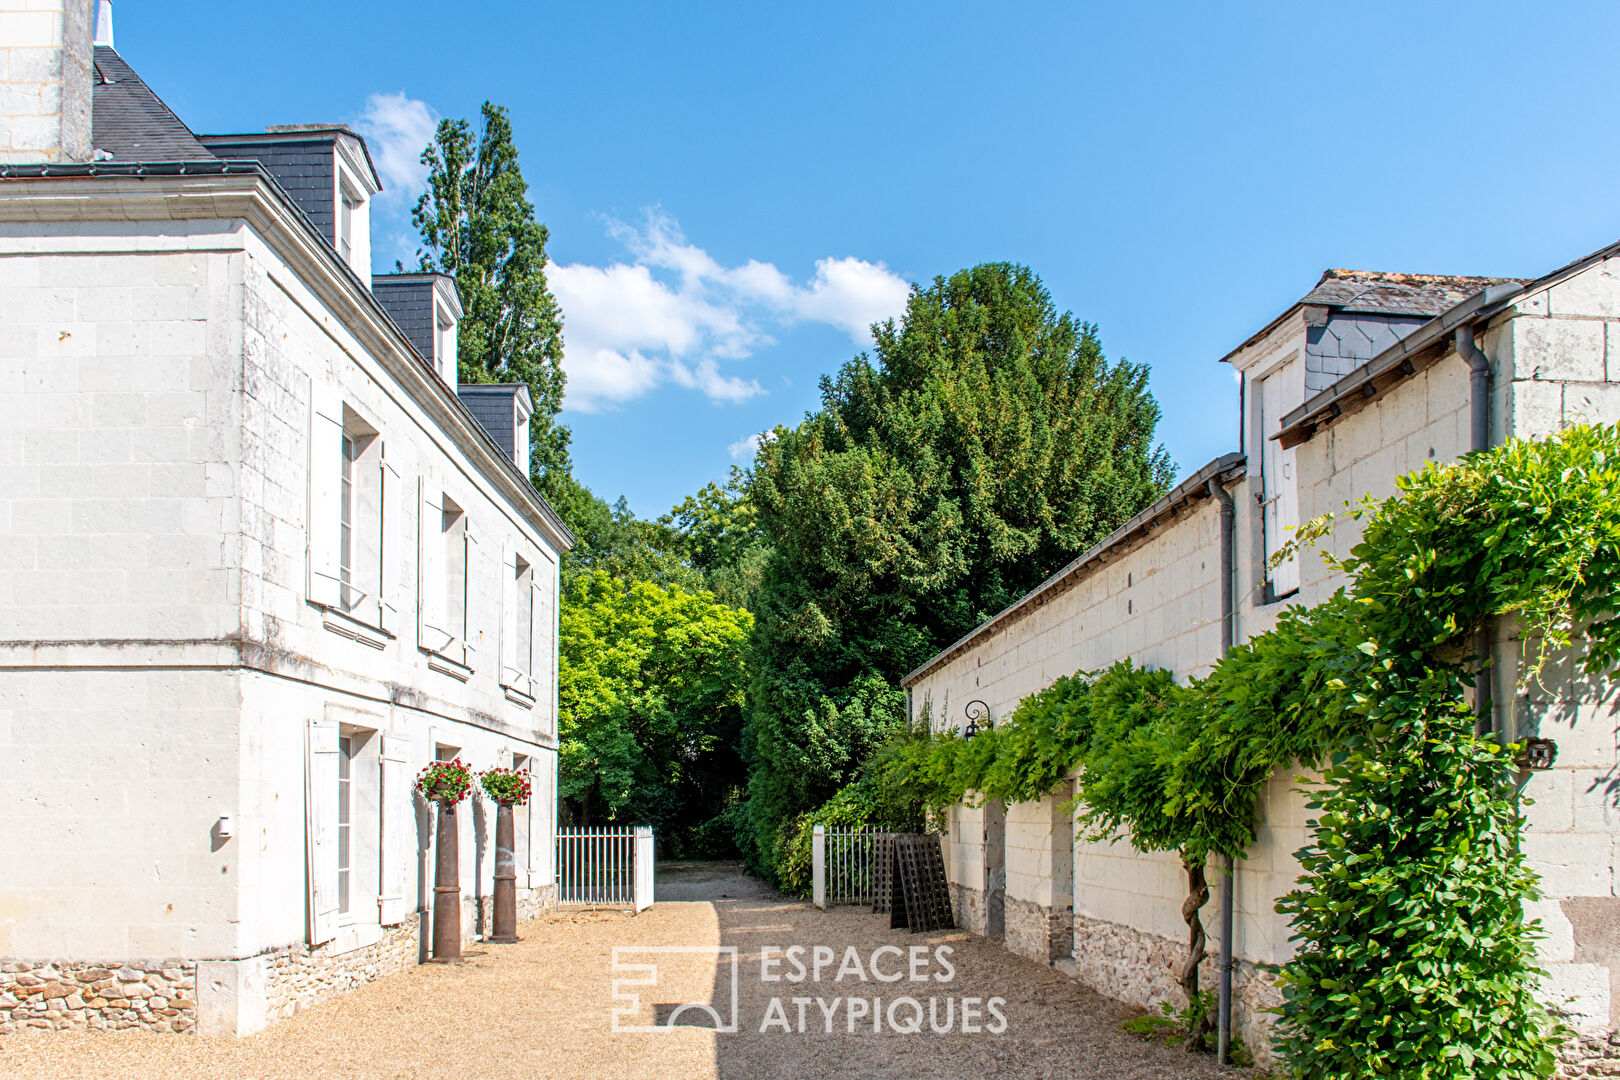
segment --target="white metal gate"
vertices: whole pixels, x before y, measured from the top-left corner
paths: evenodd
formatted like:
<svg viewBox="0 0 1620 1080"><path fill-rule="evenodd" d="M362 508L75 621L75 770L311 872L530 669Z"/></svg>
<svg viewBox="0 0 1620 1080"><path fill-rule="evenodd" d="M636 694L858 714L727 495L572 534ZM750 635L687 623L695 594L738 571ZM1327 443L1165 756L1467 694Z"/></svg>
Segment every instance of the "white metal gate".
<svg viewBox="0 0 1620 1080"><path fill-rule="evenodd" d="M812 828L813 898L815 906L822 908L839 904L869 904L873 903L875 886L874 871L875 852L878 836L887 830L868 826L830 827L817 825Z"/></svg>
<svg viewBox="0 0 1620 1080"><path fill-rule="evenodd" d="M629 907L639 912L653 903L653 833L650 827L608 826L587 828L558 827L557 836L556 883L558 904L565 906Z"/></svg>

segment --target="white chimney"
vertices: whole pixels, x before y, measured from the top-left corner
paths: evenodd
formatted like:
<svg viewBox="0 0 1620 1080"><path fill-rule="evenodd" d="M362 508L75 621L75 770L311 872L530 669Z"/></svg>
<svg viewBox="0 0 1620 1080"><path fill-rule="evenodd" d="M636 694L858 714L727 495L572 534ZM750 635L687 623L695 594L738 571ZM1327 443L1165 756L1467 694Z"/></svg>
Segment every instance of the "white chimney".
<svg viewBox="0 0 1620 1080"><path fill-rule="evenodd" d="M98 0L94 45L115 48L113 26L112 0Z"/></svg>
<svg viewBox="0 0 1620 1080"><path fill-rule="evenodd" d="M92 0L0 0L0 121L0 163L87 162L92 158Z"/></svg>

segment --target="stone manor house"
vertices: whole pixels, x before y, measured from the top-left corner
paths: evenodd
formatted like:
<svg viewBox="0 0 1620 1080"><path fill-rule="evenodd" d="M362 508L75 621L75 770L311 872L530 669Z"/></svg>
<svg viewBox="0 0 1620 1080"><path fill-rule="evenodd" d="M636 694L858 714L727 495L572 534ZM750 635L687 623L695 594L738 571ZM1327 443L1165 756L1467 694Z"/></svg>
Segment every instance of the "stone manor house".
<svg viewBox="0 0 1620 1080"><path fill-rule="evenodd" d="M0 822L0 1033L19 1025L252 1032L326 995L422 959L432 892L433 829L411 782L428 760L459 756L477 769L502 764L532 770L535 794L517 832L519 914L551 902L555 818L557 566L572 537L527 480L529 398L520 385L457 386L457 289L443 275L372 275L368 207L381 188L363 140L341 125L291 125L247 134L195 135L114 51L108 2L94 28L90 0L0 0ZM464 937L486 929L493 872L493 807L475 797L459 814Z"/></svg>
<svg viewBox="0 0 1620 1080"><path fill-rule="evenodd" d="M1286 605L1320 603L1345 581L1310 550L1268 570L1270 557L1299 524L1366 495L1388 496L1403 473L1511 438L1538 438L1571 423L1620 421L1620 249L1618 242L1533 281L1328 271L1311 291L1223 358L1239 377L1240 447L1201 468L1094 548L906 677L913 714L960 730L983 703L994 721L1061 675L1101 669L1124 657L1183 677L1206 673L1229 645L1270 629ZM1175 970L1186 955L1185 878L1178 857L1080 838L1062 805L1073 793L1071 784L1041 802L953 809L946 858L959 918L970 930L1002 937L1010 950L1059 966L1104 994L1145 1006L1181 998ZM1494 724L1509 740L1535 735L1556 741L1556 765L1530 776L1527 850L1547 896L1529 913L1544 923L1548 998L1571 1011L1587 1059L1620 1060L1620 906L1620 750L1614 692L1578 677L1568 660L1524 690L1516 690L1517 642L1504 633L1495 644ZM1290 956L1289 925L1272 908L1300 873L1293 853L1308 842L1308 813L1291 775L1278 775L1263 800L1258 840L1229 879L1210 866L1214 896L1202 913L1212 941L1202 986L1217 986L1222 902L1233 903L1232 961L1235 1028L1264 1057L1269 1016L1260 1009L1280 999L1258 966ZM1360 535L1357 522L1341 519L1321 546L1343 557Z"/></svg>

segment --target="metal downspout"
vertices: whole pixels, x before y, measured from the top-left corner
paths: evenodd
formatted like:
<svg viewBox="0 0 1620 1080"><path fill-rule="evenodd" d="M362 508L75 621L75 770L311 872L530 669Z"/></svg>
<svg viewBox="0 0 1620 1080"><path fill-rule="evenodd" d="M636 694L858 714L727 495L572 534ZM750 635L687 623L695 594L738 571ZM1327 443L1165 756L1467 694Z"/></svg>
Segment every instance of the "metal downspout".
<svg viewBox="0 0 1620 1080"><path fill-rule="evenodd" d="M1471 416L1470 451L1481 451L1490 447L1490 400L1492 373L1490 362L1475 342L1473 325L1465 323L1455 329L1454 338L1456 351L1468 363L1470 371L1470 402ZM1476 635L1475 652L1480 658L1482 669L1475 690L1478 718L1475 729L1482 735L1496 731L1493 685L1495 670L1493 620L1488 620Z"/></svg>
<svg viewBox="0 0 1620 1080"><path fill-rule="evenodd" d="M1233 858L1229 855L1224 858L1225 884L1221 892L1217 1045L1217 1062L1223 1066L1229 1063L1232 1021L1232 1000L1235 868ZM1208 481L1208 490L1219 506L1221 565L1221 656L1225 656L1233 646L1235 633L1234 622L1234 500L1218 477Z"/></svg>

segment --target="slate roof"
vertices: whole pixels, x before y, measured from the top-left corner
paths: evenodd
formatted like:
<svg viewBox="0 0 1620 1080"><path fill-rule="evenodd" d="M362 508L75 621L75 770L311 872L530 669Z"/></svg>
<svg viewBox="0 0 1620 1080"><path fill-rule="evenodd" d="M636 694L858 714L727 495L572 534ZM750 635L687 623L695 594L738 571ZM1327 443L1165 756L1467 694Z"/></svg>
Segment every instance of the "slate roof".
<svg viewBox="0 0 1620 1080"><path fill-rule="evenodd" d="M1355 312L1434 316L1448 310L1464 299L1492 285L1509 279L1500 278L1442 275L1425 275L1331 269L1325 272L1315 288L1299 301L1300 305L1336 307Z"/></svg>
<svg viewBox="0 0 1620 1080"><path fill-rule="evenodd" d="M217 159L110 46L96 46L94 52L95 74L92 105L92 143L95 150L108 152L115 161L161 162Z"/></svg>
<svg viewBox="0 0 1620 1080"><path fill-rule="evenodd" d="M1279 325L1303 307L1324 307L1353 312L1433 317L1492 285L1515 279L1328 269L1311 291L1221 359L1228 363L1239 353L1269 336Z"/></svg>

